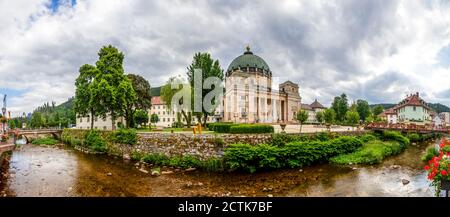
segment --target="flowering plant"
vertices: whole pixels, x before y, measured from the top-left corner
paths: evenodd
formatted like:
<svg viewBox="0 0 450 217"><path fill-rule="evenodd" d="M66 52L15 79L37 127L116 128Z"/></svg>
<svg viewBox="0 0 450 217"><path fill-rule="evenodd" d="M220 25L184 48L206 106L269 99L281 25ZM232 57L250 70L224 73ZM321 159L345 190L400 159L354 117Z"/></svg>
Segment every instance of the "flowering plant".
<svg viewBox="0 0 450 217"><path fill-rule="evenodd" d="M447 180L450 181L450 142L443 138L439 146L440 148L438 156L434 156L431 160L428 161L428 165L423 168L428 171L428 179L432 182L431 185L435 187L436 196L439 196L441 190L441 186L442 182Z"/></svg>
<svg viewBox="0 0 450 217"><path fill-rule="evenodd" d="M1 136L1 140L0 141L2 142L6 142L9 138L7 134L2 134Z"/></svg>

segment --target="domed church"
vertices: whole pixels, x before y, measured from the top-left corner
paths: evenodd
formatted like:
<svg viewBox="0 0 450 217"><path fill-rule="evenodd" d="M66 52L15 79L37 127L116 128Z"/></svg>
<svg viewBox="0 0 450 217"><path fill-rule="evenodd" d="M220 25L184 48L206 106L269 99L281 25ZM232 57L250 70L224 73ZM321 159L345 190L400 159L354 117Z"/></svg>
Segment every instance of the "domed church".
<svg viewBox="0 0 450 217"><path fill-rule="evenodd" d="M225 74L225 91L223 105L223 117L222 121L240 123L279 123L283 122L288 123L296 122L295 117L301 105L301 99L298 84L289 81L279 84L278 90L275 90L272 85L272 72L266 61L252 52L249 46L247 46L245 52L241 55L235 58L230 64Z"/></svg>

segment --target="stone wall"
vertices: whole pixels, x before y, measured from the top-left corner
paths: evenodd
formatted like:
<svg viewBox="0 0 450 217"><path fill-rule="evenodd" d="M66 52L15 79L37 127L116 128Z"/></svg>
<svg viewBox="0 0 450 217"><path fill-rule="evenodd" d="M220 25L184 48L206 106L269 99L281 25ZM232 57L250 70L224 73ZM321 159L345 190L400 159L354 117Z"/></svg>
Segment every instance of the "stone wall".
<svg viewBox="0 0 450 217"><path fill-rule="evenodd" d="M218 135L210 134L198 135L178 133L143 133L138 135L138 141L136 145L110 144L109 148L112 154L122 155L126 158L134 152L143 153L155 153L164 154L170 157L174 156L191 155L196 156L201 159L206 159L215 157L219 158L223 156L223 151L229 144L240 143L246 143L254 145L264 143L270 143L272 138L271 134L222 134Z"/></svg>
<svg viewBox="0 0 450 217"><path fill-rule="evenodd" d="M108 148L110 153L115 155L124 156L124 158L129 158L133 152L140 153L154 153L163 154L170 157L175 156L192 155L204 160L213 157L219 158L223 156L224 150L229 144L241 143L245 143L254 145L266 143L267 144L272 142L272 134L208 134L198 135L178 133L140 133L138 136L138 140L136 145L115 144L109 144ZM348 135L357 135L365 133L361 131L359 132L347 132L337 133L335 134ZM299 135L297 134L289 134L292 135Z"/></svg>

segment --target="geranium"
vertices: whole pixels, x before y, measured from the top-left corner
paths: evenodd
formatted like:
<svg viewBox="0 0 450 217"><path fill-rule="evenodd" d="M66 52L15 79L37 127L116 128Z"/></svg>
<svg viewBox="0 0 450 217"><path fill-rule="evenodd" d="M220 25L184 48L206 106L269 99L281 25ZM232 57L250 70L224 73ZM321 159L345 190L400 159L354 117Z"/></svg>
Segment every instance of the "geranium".
<svg viewBox="0 0 450 217"><path fill-rule="evenodd" d="M450 180L450 176L448 175L450 172L450 158L449 156L450 152L448 152L450 146L450 142L443 138L439 146L440 148L439 152L440 152L438 156L433 157L424 168L428 173L428 174L427 178L431 181L431 185L435 187L436 192L435 192L438 197L441 190L441 185L442 181L446 180Z"/></svg>

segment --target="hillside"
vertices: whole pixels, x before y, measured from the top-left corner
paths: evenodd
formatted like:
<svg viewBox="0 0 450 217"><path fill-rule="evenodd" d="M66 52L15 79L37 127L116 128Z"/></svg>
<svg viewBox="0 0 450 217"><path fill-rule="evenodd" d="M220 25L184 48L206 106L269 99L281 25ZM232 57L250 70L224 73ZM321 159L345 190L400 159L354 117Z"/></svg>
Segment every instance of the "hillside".
<svg viewBox="0 0 450 217"><path fill-rule="evenodd" d="M64 126L68 126L72 124L75 124L75 113L73 109L73 105L74 97L67 99L69 100L57 106L55 102L49 103L48 102L34 110L33 113L39 112L43 118L45 125L52 127L59 126L59 124L63 125Z"/></svg>

